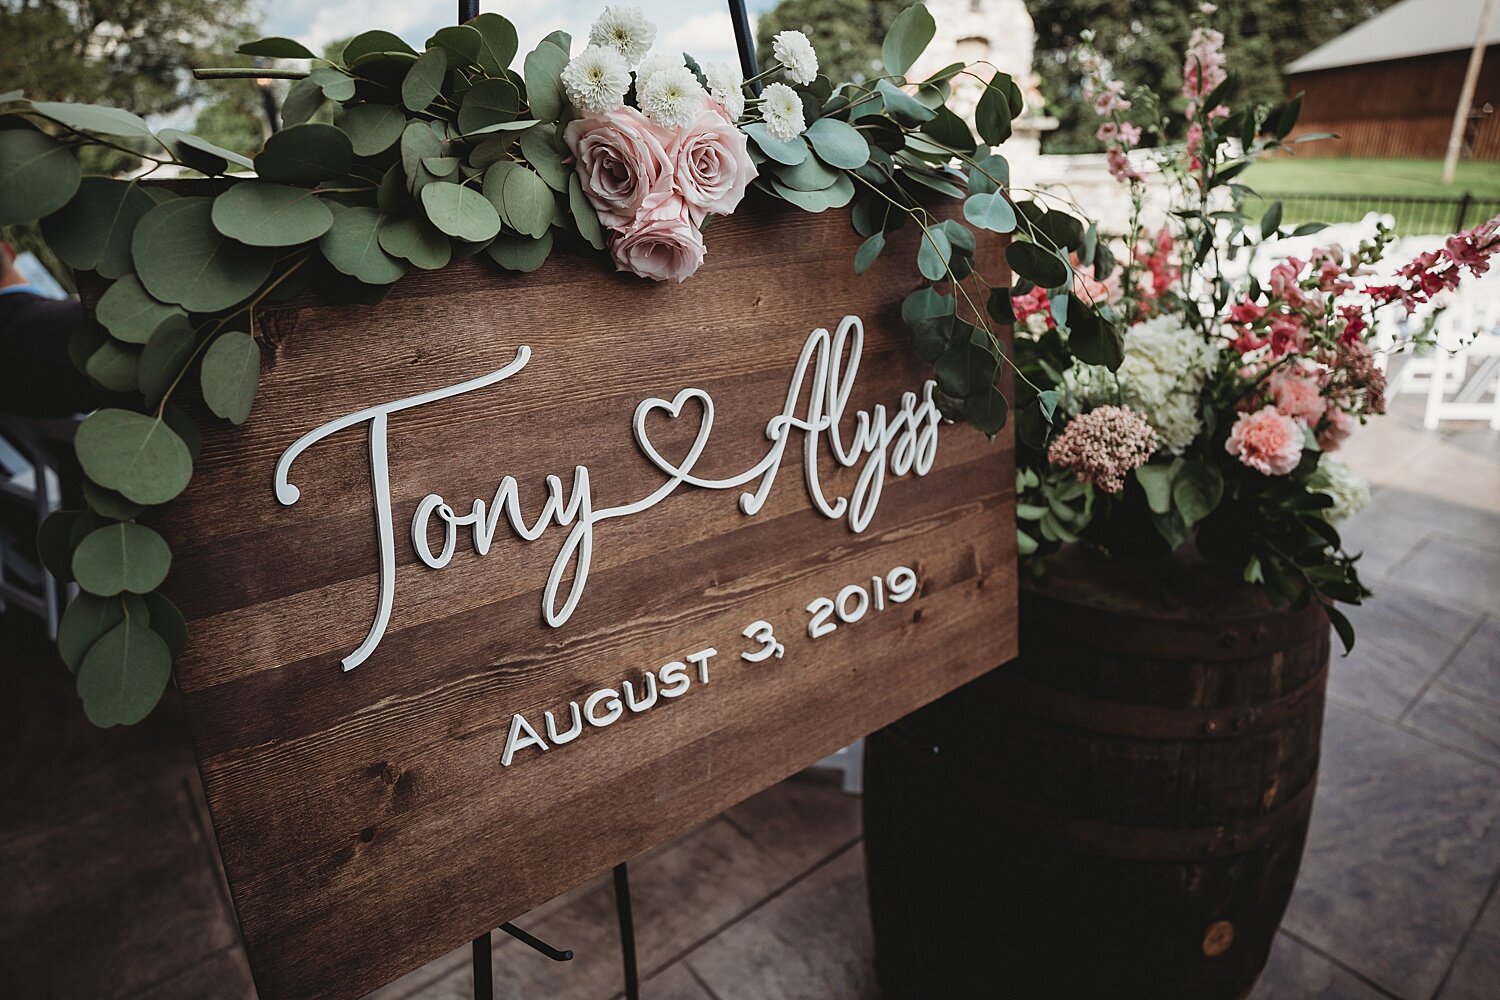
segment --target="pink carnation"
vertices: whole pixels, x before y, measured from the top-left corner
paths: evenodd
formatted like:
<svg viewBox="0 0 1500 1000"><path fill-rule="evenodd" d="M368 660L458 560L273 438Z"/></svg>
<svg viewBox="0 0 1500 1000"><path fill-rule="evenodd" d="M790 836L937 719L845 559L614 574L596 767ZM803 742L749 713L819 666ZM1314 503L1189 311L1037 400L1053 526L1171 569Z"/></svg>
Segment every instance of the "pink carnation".
<svg viewBox="0 0 1500 1000"><path fill-rule="evenodd" d="M1143 417L1125 407L1102 406L1073 418L1049 448L1048 460L1055 467L1071 470L1080 482L1088 482L1109 493L1117 493L1124 489L1124 475L1146 463L1155 450L1155 433Z"/></svg>
<svg viewBox="0 0 1500 1000"><path fill-rule="evenodd" d="M1293 471L1300 463L1304 438L1302 426L1295 420L1277 411L1276 406L1268 405L1256 412L1240 413L1226 443L1226 450L1245 465L1266 475L1285 475Z"/></svg>
<svg viewBox="0 0 1500 1000"><path fill-rule="evenodd" d="M1318 380L1298 367L1289 367L1278 370L1266 381L1276 410L1287 416L1303 420L1310 427L1315 426L1325 412L1325 403Z"/></svg>
<svg viewBox="0 0 1500 1000"><path fill-rule="evenodd" d="M1330 452L1337 450L1359 424L1355 418L1343 410L1330 405L1326 412L1327 421L1317 435L1318 445L1323 452Z"/></svg>

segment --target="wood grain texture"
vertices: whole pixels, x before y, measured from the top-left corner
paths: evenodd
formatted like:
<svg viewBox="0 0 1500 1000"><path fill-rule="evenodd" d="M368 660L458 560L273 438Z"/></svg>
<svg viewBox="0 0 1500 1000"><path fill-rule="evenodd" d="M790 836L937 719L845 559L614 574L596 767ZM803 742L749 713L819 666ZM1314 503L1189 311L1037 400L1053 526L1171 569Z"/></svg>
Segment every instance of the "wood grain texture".
<svg viewBox="0 0 1500 1000"><path fill-rule="evenodd" d="M177 555L168 591L190 617L193 639L176 672L256 983L263 998L357 997L708 817L1015 655L1013 453L1008 433L991 442L968 427L944 426L934 467L925 478L887 478L877 514L861 535L813 510L803 481L799 432L763 510L741 515L734 492L684 488L644 514L597 524L591 577L575 615L557 630L543 624L540 593L564 533L523 544L502 530L485 558L461 538L452 564L438 572L416 561L408 535L415 504L434 491L462 511L515 475L528 521L542 508L544 476L590 467L595 508L643 498L664 481L634 446L630 419L639 400L697 386L714 396L715 424L697 473L716 477L747 469L766 451L765 423L781 411L797 356L809 332L854 313L865 321L866 349L846 415L918 391L931 370L910 350L899 302L916 284L914 227L906 227L870 273L855 278L850 261L859 241L843 212L817 216L758 207L711 226L709 263L687 284L666 286L609 273L600 260L564 253L524 278L472 262L404 280L379 307L328 306L306 297L260 317L263 383L249 424L210 431L193 483L162 526ZM311 448L293 469L302 500L283 508L271 492L275 459L303 432L365 406L464 381L503 366L524 342L535 352L523 373L492 388L391 417L390 460L398 566L392 624L376 654L350 673L339 669L373 620L377 586L374 518L363 428L349 429ZM566 715L567 704L710 645L719 650L706 685L548 751L522 750L508 769L499 763L513 713ZM806 604L900 565L918 571L919 596L811 642ZM785 659L749 665L741 629L759 618L774 623ZM647 424L663 454L688 447L699 415ZM819 462L829 496L847 494L858 472ZM1001 239L983 239L984 259L1000 261Z"/></svg>

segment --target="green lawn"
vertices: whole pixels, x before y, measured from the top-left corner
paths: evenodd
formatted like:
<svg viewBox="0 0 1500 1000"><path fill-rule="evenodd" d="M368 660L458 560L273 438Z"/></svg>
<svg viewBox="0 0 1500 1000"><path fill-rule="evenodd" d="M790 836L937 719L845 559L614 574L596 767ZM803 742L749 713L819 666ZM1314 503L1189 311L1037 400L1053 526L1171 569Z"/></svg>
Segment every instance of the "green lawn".
<svg viewBox="0 0 1500 1000"><path fill-rule="evenodd" d="M1472 226L1500 212L1500 162L1461 162L1452 186L1441 182L1441 161L1402 159L1389 160L1282 157L1258 163L1243 175L1244 182L1263 195L1284 196L1284 223L1291 225L1312 221L1335 223L1359 221L1371 210L1393 214L1398 232L1407 235L1452 232L1460 218L1456 202L1467 192L1475 201L1463 217L1465 227ZM1246 210L1256 219L1263 212L1268 200L1247 200ZM1393 200L1413 198L1433 201L1410 203Z"/></svg>

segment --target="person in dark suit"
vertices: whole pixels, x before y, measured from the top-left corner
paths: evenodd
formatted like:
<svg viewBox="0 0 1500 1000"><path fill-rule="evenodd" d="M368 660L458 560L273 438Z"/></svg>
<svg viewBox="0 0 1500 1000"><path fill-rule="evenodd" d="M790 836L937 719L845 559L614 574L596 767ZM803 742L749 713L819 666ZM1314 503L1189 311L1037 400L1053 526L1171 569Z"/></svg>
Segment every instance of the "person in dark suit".
<svg viewBox="0 0 1500 1000"><path fill-rule="evenodd" d="M75 367L68 355L68 339L85 314L78 300L52 300L39 295L14 266L15 253L8 243L0 243L0 412L32 417L57 417L88 411L101 404L104 395Z"/></svg>

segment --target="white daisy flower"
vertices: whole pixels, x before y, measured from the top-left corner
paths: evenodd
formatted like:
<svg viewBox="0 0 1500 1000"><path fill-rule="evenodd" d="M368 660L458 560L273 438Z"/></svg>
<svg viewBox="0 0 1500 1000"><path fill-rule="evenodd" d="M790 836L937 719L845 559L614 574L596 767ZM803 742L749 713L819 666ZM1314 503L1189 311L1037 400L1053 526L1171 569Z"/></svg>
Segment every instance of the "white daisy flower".
<svg viewBox="0 0 1500 1000"><path fill-rule="evenodd" d="M622 54L629 65L634 66L645 56L652 46L657 34L657 27L643 15L641 8L632 6L606 6L600 16L590 28L589 41L591 45L611 48Z"/></svg>
<svg viewBox="0 0 1500 1000"><path fill-rule="evenodd" d="M800 31L786 30L775 35L773 39L773 54L782 67L787 77L798 83L809 84L816 79L819 67L817 55L807 36Z"/></svg>
<svg viewBox="0 0 1500 1000"><path fill-rule="evenodd" d="M704 72L710 95L724 106L732 122L743 116L746 102L743 87L743 76L739 66L729 62L716 62L704 66Z"/></svg>
<svg viewBox="0 0 1500 1000"><path fill-rule="evenodd" d="M764 87L762 113L771 137L781 141L788 141L800 135L806 128L803 105L800 96L788 85L781 83L773 83Z"/></svg>
<svg viewBox="0 0 1500 1000"><path fill-rule="evenodd" d="M681 54L657 53L646 57L641 63L636 72L636 86L638 91L644 87L649 79L657 73L663 70L674 69L686 65Z"/></svg>
<svg viewBox="0 0 1500 1000"><path fill-rule="evenodd" d="M614 48L591 45L568 63L561 74L561 80L571 103L580 112L605 113L620 108L631 83L630 69L623 55Z"/></svg>
<svg viewBox="0 0 1500 1000"><path fill-rule="evenodd" d="M665 128L679 128L689 123L702 108L705 92L694 74L684 66L659 70L652 74L643 86L637 88L637 105L652 121Z"/></svg>

